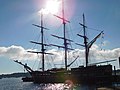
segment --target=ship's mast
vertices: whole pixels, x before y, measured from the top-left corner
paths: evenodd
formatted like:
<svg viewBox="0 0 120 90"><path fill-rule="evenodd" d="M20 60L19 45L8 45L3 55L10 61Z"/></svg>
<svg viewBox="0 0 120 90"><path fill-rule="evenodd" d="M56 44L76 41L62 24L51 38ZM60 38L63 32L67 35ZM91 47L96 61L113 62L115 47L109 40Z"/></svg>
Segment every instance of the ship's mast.
<svg viewBox="0 0 120 90"><path fill-rule="evenodd" d="M49 30L49 29L44 27L43 24L43 13L42 12L40 13L41 17L41 25L32 24L35 26L39 28L41 28L41 42L37 42L31 41L29 42L41 45L41 51L37 52L38 51L27 51L33 53L38 53L36 54L41 53L42 57L42 70L44 73L45 69L45 59L44 61L45 57L45 54L54 55L50 53L46 53L45 50L45 46L51 46L49 45L44 43L44 30Z"/></svg>
<svg viewBox="0 0 120 90"><path fill-rule="evenodd" d="M65 23L66 25L64 18L64 0L62 0L62 11L63 23L64 36L64 40L65 52L65 68L67 71L67 47L66 34Z"/></svg>
<svg viewBox="0 0 120 90"><path fill-rule="evenodd" d="M79 36L83 38L84 40L84 45L80 44L77 44L82 46L85 47L85 55L86 65L87 68L88 64L88 60L89 54L89 50L93 44L97 39L98 37L99 39L99 37L103 32L102 30L101 33L96 36L93 40L88 43L88 38L86 34L86 30L87 26L85 24L85 17L83 13L83 23L81 23L83 24L79 23L83 28L83 35L77 34Z"/></svg>
<svg viewBox="0 0 120 90"><path fill-rule="evenodd" d="M41 44L42 42L41 46L42 56L42 71L46 70L44 68L44 49L45 51L44 47L44 43L43 45L44 41L44 37L42 36L44 36L43 29L43 14L41 12Z"/></svg>
<svg viewBox="0 0 120 90"><path fill-rule="evenodd" d="M46 53L45 50L45 46L51 46L49 45L44 43L44 30L49 30L49 29L44 27L43 24L43 13L42 12L40 13L41 17L40 15L41 19L40 17L41 21L41 25L31 24L33 25L39 28L40 28L41 32L41 42L29 41L32 43L36 44L41 45L41 51L27 51L31 53L35 53L39 54L39 52L42 56L42 70L44 73L45 69L45 59L44 61L45 57L45 54L54 55L51 53ZM34 71L30 68L30 67L25 64L25 65L20 62L19 63L16 59L15 62L20 64L25 67L25 68L29 73L32 72Z"/></svg>
<svg viewBox="0 0 120 90"><path fill-rule="evenodd" d="M79 36L83 38L84 40L84 45L79 44L77 44L82 46L85 47L85 55L86 65L87 68L88 64L88 56L89 52L88 47L88 43L87 39L88 39L86 35L86 31L85 18L84 13L83 16L83 23L81 24L80 22L80 24L83 28L83 35L77 34Z"/></svg>
<svg viewBox="0 0 120 90"><path fill-rule="evenodd" d="M67 51L70 50L74 50L70 48L68 48L68 42L66 41L73 42L72 40L66 38L66 28L65 30L66 26L66 22L70 23L71 22L65 19L64 10L64 0L62 0L62 17L55 15L54 16L62 20L63 26L63 31L64 35L65 36L61 37L55 35L51 35L58 38L59 39L63 39L64 41L64 46L61 46L52 44L50 45L55 46L60 48L64 48L65 57L64 55L65 59L65 69L67 70L68 65L67 64Z"/></svg>
<svg viewBox="0 0 120 90"><path fill-rule="evenodd" d="M86 62L86 66L88 66L88 45L86 33L85 18L84 13L83 15L83 26L82 24L83 28L84 38L85 50L85 54Z"/></svg>

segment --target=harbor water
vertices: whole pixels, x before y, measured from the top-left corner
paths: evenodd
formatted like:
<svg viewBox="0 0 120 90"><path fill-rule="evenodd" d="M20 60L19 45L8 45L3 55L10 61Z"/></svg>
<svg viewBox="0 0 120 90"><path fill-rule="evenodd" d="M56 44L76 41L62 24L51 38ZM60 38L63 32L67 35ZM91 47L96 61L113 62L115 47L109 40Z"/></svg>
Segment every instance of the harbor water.
<svg viewBox="0 0 120 90"><path fill-rule="evenodd" d="M22 82L21 78L2 78L4 79L0 79L0 90L96 90L95 87L91 86L93 87L83 86L75 86L75 85L71 87L64 84L35 84L31 82Z"/></svg>

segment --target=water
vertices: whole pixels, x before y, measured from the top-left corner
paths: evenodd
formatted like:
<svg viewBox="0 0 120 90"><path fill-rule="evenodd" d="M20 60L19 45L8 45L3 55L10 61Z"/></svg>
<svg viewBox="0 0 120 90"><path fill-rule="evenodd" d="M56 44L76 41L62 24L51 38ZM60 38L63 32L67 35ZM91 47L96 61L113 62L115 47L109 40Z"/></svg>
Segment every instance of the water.
<svg viewBox="0 0 120 90"><path fill-rule="evenodd" d="M63 84L36 84L29 82L22 82L21 78L2 78L4 79L0 79L0 90L97 90L93 87L90 88L86 86L71 86L73 87Z"/></svg>

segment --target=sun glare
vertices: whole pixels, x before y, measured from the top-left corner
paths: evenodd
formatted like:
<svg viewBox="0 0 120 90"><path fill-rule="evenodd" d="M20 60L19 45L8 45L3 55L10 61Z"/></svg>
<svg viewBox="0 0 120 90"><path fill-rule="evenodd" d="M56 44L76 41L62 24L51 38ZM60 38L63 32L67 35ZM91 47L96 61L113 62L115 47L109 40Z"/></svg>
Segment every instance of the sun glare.
<svg viewBox="0 0 120 90"><path fill-rule="evenodd" d="M58 0L49 0L46 4L46 8L48 11L49 12L53 14L57 13L59 8L59 4Z"/></svg>
<svg viewBox="0 0 120 90"><path fill-rule="evenodd" d="M39 12L41 12L45 14L51 13L52 14L56 14L58 12L59 8L59 6L60 2L57 0L48 0L46 3L46 4L45 8L40 10Z"/></svg>

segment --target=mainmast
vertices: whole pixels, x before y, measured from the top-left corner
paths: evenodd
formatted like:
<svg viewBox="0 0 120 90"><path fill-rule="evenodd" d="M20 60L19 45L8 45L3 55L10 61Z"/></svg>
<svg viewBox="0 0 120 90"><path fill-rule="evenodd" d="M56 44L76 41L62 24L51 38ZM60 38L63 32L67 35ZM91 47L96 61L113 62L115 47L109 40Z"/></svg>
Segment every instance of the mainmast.
<svg viewBox="0 0 120 90"><path fill-rule="evenodd" d="M66 34L65 23L66 25L64 18L64 0L62 0L62 11L63 23L64 36L64 40L65 52L65 68L67 71L67 47Z"/></svg>
<svg viewBox="0 0 120 90"><path fill-rule="evenodd" d="M65 36L61 37L55 35L51 35L60 39L63 39L64 41L64 46L55 45L51 44L53 46L59 47L60 48L64 48L64 49L65 57L64 55L65 59L65 69L67 70L68 65L67 64L67 51L70 50L74 50L70 48L68 48L68 42L66 41L73 42L72 40L66 38L66 28L65 30L66 26L66 22L70 23L71 22L65 19L64 10L64 0L62 0L62 17L55 15L53 16L57 16L56 17L62 20L63 26L63 31L64 35Z"/></svg>

